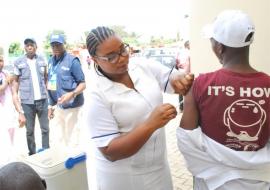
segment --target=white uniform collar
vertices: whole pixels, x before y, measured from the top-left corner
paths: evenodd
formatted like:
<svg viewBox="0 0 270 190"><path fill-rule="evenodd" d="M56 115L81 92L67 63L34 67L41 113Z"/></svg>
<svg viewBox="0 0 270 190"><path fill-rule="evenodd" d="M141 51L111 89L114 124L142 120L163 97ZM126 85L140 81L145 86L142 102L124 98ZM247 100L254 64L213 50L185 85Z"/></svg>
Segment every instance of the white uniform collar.
<svg viewBox="0 0 270 190"><path fill-rule="evenodd" d="M114 82L110 80L106 77L103 75L98 71L95 71L95 74L97 81L96 80L97 87L103 91L107 91L113 89L114 92L118 94L125 93L125 92L131 90L125 86L124 85L120 83ZM138 68L138 65L134 63L130 62L128 66L129 70L129 74L134 84L135 85L138 81L140 77L139 77L140 75L139 74L141 71L135 68ZM97 72L99 72L98 75Z"/></svg>

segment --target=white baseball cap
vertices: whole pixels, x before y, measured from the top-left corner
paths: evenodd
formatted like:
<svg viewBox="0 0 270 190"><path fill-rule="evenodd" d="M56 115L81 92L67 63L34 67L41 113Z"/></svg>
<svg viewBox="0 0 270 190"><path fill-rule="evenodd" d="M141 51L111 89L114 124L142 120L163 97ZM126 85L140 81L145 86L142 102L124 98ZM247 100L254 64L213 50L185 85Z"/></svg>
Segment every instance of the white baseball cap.
<svg viewBox="0 0 270 190"><path fill-rule="evenodd" d="M254 35L249 39L246 38L250 35L250 34L255 32L255 27L252 21L248 15L240 10L225 10L218 15L212 24L206 26L203 30L205 37L209 38L213 38L220 43L221 43L226 46L231 47L237 48L246 46L250 45L253 41Z"/></svg>

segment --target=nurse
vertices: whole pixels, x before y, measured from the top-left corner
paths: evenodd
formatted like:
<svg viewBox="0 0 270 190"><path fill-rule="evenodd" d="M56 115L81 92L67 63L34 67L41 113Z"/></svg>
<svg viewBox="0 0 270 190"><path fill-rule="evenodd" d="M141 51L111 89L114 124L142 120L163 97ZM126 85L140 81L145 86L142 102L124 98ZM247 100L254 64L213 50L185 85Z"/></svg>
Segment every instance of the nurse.
<svg viewBox="0 0 270 190"><path fill-rule="evenodd" d="M96 167L97 189L102 190L167 190L173 190L171 177L167 159L166 148L165 133L164 126L177 115L176 108L172 105L167 103L163 104L162 92L185 94L193 82L193 76L180 73L176 70L172 70L156 62L151 62L147 60L135 58L129 59L130 51L130 46L119 38L114 31L107 27L102 26L91 30L86 41L88 50L94 62L89 78L90 83L86 91L87 97L85 106L84 116L89 133L96 149L95 155Z"/></svg>

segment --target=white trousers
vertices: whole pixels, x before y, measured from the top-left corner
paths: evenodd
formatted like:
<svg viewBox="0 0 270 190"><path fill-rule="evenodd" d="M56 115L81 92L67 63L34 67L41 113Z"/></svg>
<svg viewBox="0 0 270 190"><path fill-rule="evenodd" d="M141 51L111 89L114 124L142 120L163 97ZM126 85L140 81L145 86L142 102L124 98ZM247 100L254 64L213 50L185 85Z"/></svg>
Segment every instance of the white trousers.
<svg viewBox="0 0 270 190"><path fill-rule="evenodd" d="M57 107L54 112L55 117L53 119L51 124L50 125L51 133L55 141L59 143L59 142L66 146L70 146L77 145L79 142L79 132L80 134L79 126L77 125L79 120L81 120L80 111L80 107L74 108L62 109L58 107Z"/></svg>

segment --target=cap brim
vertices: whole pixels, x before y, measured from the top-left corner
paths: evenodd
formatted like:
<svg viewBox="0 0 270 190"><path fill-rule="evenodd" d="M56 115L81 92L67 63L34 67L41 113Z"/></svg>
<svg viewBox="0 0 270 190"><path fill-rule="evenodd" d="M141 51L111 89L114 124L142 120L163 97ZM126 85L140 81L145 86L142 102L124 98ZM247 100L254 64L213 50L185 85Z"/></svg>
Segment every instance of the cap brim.
<svg viewBox="0 0 270 190"><path fill-rule="evenodd" d="M213 25L212 24L208 24L204 26L202 30L202 34L203 38L205 38L209 39L213 37Z"/></svg>
<svg viewBox="0 0 270 190"><path fill-rule="evenodd" d="M36 44L35 40L31 39L25 39L24 42L24 44L31 43L32 43Z"/></svg>
<svg viewBox="0 0 270 190"><path fill-rule="evenodd" d="M59 40L60 41L56 40L54 40L50 42L50 44L55 43L65 44L63 42Z"/></svg>

